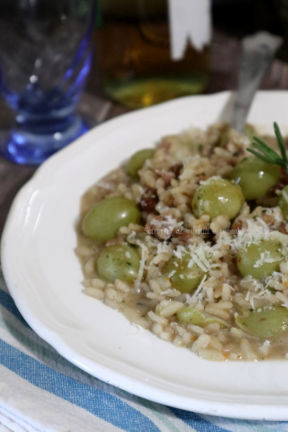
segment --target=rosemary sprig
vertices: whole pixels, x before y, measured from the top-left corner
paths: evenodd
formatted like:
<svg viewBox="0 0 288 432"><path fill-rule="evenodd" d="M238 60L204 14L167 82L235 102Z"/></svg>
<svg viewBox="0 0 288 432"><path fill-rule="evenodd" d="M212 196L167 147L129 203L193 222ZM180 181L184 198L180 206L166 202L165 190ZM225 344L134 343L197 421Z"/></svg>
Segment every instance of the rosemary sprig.
<svg viewBox="0 0 288 432"><path fill-rule="evenodd" d="M251 147L246 148L248 149L246 150L253 154L260 159L268 163L279 165L285 168L286 173L288 176L288 161L287 152L282 134L278 125L275 121L273 124L274 131L279 149L280 151L280 155L270 147L262 140L254 135Z"/></svg>

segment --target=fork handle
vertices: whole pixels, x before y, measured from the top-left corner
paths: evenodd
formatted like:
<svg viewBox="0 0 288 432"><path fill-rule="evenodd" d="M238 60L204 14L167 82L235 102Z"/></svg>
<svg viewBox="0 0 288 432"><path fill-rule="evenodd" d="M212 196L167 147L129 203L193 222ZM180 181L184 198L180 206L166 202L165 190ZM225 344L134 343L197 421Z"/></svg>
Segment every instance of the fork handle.
<svg viewBox="0 0 288 432"><path fill-rule="evenodd" d="M236 91L234 104L230 126L240 132L244 130L246 119L252 103L255 94L261 83L265 73L272 62L276 52L279 48L282 42L282 38L277 36L272 35L266 32L260 32L251 36L245 37L242 42L242 47L243 53L240 67L238 87Z"/></svg>

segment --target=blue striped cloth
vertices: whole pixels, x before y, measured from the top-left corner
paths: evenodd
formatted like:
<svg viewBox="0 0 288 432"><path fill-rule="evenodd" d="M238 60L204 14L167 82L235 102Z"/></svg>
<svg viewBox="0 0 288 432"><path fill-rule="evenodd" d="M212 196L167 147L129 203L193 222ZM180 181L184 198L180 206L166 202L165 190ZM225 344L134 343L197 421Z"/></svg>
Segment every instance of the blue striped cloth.
<svg viewBox="0 0 288 432"><path fill-rule="evenodd" d="M256 432L281 431L288 431L288 422L261 422L211 417L164 406L139 398L98 380L77 368L59 355L54 349L35 334L21 316L9 294L0 270L0 432L7 432L107 432L125 431L134 432L222 432L226 431L241 432L252 431Z"/></svg>

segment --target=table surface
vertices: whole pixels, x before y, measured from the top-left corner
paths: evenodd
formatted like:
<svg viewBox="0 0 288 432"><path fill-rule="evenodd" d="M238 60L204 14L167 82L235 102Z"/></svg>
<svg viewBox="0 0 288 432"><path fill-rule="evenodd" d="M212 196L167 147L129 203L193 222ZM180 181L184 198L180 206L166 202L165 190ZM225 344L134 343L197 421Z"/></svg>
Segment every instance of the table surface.
<svg viewBox="0 0 288 432"><path fill-rule="evenodd" d="M213 36L212 49L211 74L210 84L207 92L212 93L225 90L232 90L236 88L237 84L237 76L238 67L241 56L241 45L238 39L228 36L223 33L218 32ZM17 192L24 183L32 176L37 167L19 165L9 162L0 156L0 236L11 204ZM123 113L128 110L123 107L110 101L103 95L97 84L97 80L92 69L85 93L84 93L79 105L79 110L92 126ZM273 63L266 75L261 86L262 89L288 89L288 64L276 59ZM13 114L7 106L4 100L0 98L0 139L4 139L9 129L13 123Z"/></svg>

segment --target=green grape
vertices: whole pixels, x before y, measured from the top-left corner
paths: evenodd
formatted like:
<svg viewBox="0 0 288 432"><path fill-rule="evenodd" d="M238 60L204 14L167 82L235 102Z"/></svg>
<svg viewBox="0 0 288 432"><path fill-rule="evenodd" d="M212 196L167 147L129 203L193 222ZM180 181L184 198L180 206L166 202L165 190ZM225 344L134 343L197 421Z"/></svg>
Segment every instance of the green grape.
<svg viewBox="0 0 288 432"><path fill-rule="evenodd" d="M130 246L126 245L112 245L103 249L99 256L97 260L97 270L99 277L113 283L117 278L125 282L133 282L137 277L140 265L140 259L138 253L136 249Z"/></svg>
<svg viewBox="0 0 288 432"><path fill-rule="evenodd" d="M140 219L140 212L134 202L128 199L121 197L111 197L104 199L98 203L87 213L82 222L82 230L85 236L96 241L103 242L116 236L117 233L120 227L127 226L131 223L139 223Z"/></svg>
<svg viewBox="0 0 288 432"><path fill-rule="evenodd" d="M279 166L264 162L256 157L250 157L243 160L230 172L229 177L232 180L236 181L241 187L246 200L254 200L259 199L266 195L270 188L274 186L278 183L281 176L281 167Z"/></svg>
<svg viewBox="0 0 288 432"><path fill-rule="evenodd" d="M227 327L228 323L223 320L219 318L198 310L194 307L184 307L178 311L177 315L178 321L183 322L203 327L209 324L217 323L222 327Z"/></svg>
<svg viewBox="0 0 288 432"><path fill-rule="evenodd" d="M249 275L256 279L261 279L266 277L270 275L275 271L279 271L280 264L283 259L282 249L281 245L279 241L273 240L262 240L256 243L252 243L240 251L237 258L237 265L240 272L244 277Z"/></svg>
<svg viewBox="0 0 288 432"><path fill-rule="evenodd" d="M265 308L259 309L251 312L246 316L239 316L235 318L236 324L244 331L252 335L257 336L263 338L270 338L282 332L287 330L288 326L288 311L286 308L279 306L273 306Z"/></svg>
<svg viewBox="0 0 288 432"><path fill-rule="evenodd" d="M152 158L156 150L152 149L144 149L137 152L130 158L125 167L125 170L127 174L131 177L136 177L138 176L138 172L142 167L147 159L148 159Z"/></svg>
<svg viewBox="0 0 288 432"><path fill-rule="evenodd" d="M287 222L288 220L288 186L285 186L280 195L279 198L278 204L281 210L283 217Z"/></svg>
<svg viewBox="0 0 288 432"><path fill-rule="evenodd" d="M240 187L227 180L219 178L212 179L198 188L194 194L192 202L192 209L197 218L204 214L209 215L212 219L220 215L224 215L231 219L233 219L239 213L244 202L244 198Z"/></svg>
<svg viewBox="0 0 288 432"><path fill-rule="evenodd" d="M204 275L203 271L198 265L194 263L191 265L188 263L191 261L191 257L187 254L188 255L181 259L177 258L171 258L166 264L163 269L164 275L168 277L170 280L173 288L175 288L183 293L187 293L195 291L195 290L201 281Z"/></svg>

